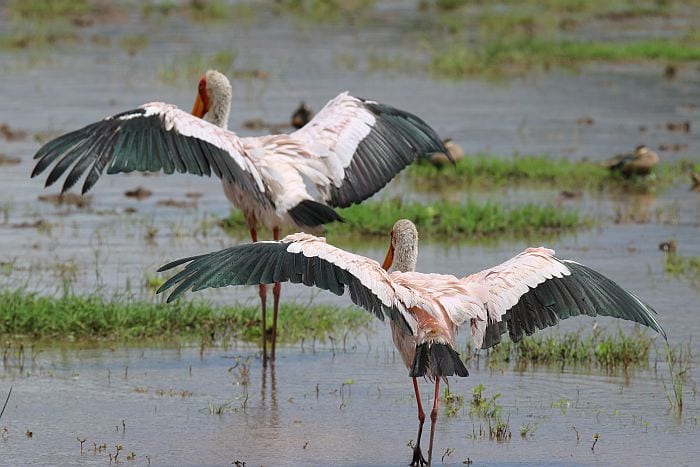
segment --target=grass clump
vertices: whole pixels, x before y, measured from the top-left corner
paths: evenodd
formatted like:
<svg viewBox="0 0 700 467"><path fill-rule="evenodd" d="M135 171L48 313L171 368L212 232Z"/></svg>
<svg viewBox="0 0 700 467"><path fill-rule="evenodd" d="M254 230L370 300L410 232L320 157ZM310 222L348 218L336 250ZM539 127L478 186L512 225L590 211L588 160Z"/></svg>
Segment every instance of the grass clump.
<svg viewBox="0 0 700 467"><path fill-rule="evenodd" d="M606 42L541 39L510 40L504 37L479 44L455 44L435 52L432 59L431 68L436 75L452 78L463 78L483 74L518 74L530 71L536 68L547 69L553 65L569 67L591 61L602 61L613 62L659 60L678 62L695 61L700 60L700 45L662 39L653 39L630 42Z"/></svg>
<svg viewBox="0 0 700 467"><path fill-rule="evenodd" d="M495 394L489 398L483 395L485 388L483 384L479 384L472 389L472 399L470 403L470 416L487 420L489 439L501 442L510 440L512 435L509 423L509 416L504 419L502 416L502 408L497 401L501 396L500 392ZM473 437L483 437L484 431L481 426L477 435L475 426L473 432Z"/></svg>
<svg viewBox="0 0 700 467"><path fill-rule="evenodd" d="M437 188L454 185L473 185L487 187L505 185L511 183L544 183L577 188L599 186L605 181L614 178L605 167L591 162L575 161L563 158L558 159L543 155L516 155L512 158L502 158L489 154L480 153L458 160L454 166L449 165L443 168L439 168L427 163L411 165L405 173L420 187Z"/></svg>
<svg viewBox="0 0 700 467"><path fill-rule="evenodd" d="M404 202L398 199L392 199L382 202L369 201L346 208L337 210L345 222L325 225L325 234L332 241L347 235L386 236L398 219L405 218L412 220L422 234L453 238L457 236L482 237L494 234L503 234L524 237L535 234L556 233L590 225L590 220L583 218L576 212L551 206L542 206L538 204L528 204L512 207L505 207L495 202L456 204L441 201L426 204L415 202ZM243 215L239 209L231 212L229 217L219 222L220 226L231 233L239 233L248 229Z"/></svg>
<svg viewBox="0 0 700 467"><path fill-rule="evenodd" d="M190 0L188 6L191 17L196 21L204 22L213 21L221 21L229 19L232 13L232 6L225 1L221 0Z"/></svg>
<svg viewBox="0 0 700 467"><path fill-rule="evenodd" d="M276 10L281 13L290 13L301 18L318 22L328 20L339 20L350 17L366 14L372 11L375 5L375 0L277 0L275 3Z"/></svg>
<svg viewBox="0 0 700 467"><path fill-rule="evenodd" d="M69 19L92 12L95 7L90 1L86 0L11 0L5 5L5 10L9 17L13 19L35 21L52 21L58 19L65 18Z"/></svg>
<svg viewBox="0 0 700 467"><path fill-rule="evenodd" d="M489 353L489 365L507 362L514 360L517 366L523 367L528 364L539 365L589 365L593 363L609 370L647 364L651 347L655 339L637 331L630 335L626 335L620 331L615 335L604 335L599 332L595 332L591 335L583 336L579 333L554 334L545 336L525 337L516 343L509 341L502 342Z"/></svg>
<svg viewBox="0 0 700 467"><path fill-rule="evenodd" d="M451 392L449 386L446 386L443 391L443 394L441 398L447 417L451 417L457 415L464 406L464 396L457 394Z"/></svg>
<svg viewBox="0 0 700 467"><path fill-rule="evenodd" d="M7 337L17 337L65 339L125 339L191 337L203 336L219 338L233 338L249 341L256 341L261 337L260 314L259 306L213 306L207 303L178 301L172 304L157 303L125 298L108 300L96 295L81 296L67 293L60 297L41 296L21 290L1 290L0 295L0 335ZM342 309L330 306L304 306L292 303L283 303L280 307L278 327L280 340L289 343L299 342L303 339L315 339L323 342L329 336L368 331L372 319L364 310L353 308Z"/></svg>
<svg viewBox="0 0 700 467"><path fill-rule="evenodd" d="M666 351L666 359L669 370L669 381L663 380L664 389L670 408L675 415L679 417L682 415L684 404L683 400L684 394L684 386L688 381L692 364L692 356L689 343L687 347L681 346L674 348L667 346Z"/></svg>
<svg viewBox="0 0 700 467"><path fill-rule="evenodd" d="M446 237L466 236L473 237L482 237L495 234L503 234L517 236L527 236L537 233L558 232L575 229L588 223L575 212L555 207L536 204L526 204L507 208L496 202L455 204L442 201L428 203L406 202L396 199L381 202L367 202L338 210L346 222L326 226L329 237L339 232L366 235L386 236L397 219L404 218L411 219L422 234Z"/></svg>
<svg viewBox="0 0 700 467"><path fill-rule="evenodd" d="M203 70L212 69L216 69L225 74L231 74L236 57L236 53L228 49L215 52L212 54L192 53L175 57L167 64L161 67L158 74L159 79L163 82L168 84L172 84L183 81L196 81L201 77Z"/></svg>
<svg viewBox="0 0 700 467"><path fill-rule="evenodd" d="M616 190L643 192L670 185L674 181L685 179L689 173L700 171L700 164L688 159L659 164L650 175L626 178L619 173L610 170L601 163L583 160L579 161L542 155L520 155L516 153L513 158L503 158L493 154L479 153L459 160L453 165L442 167L436 167L426 162L412 165L404 172L419 190L437 190L472 187L484 189L510 185L533 185L538 187L546 185L563 189Z"/></svg>
<svg viewBox="0 0 700 467"><path fill-rule="evenodd" d="M122 37L119 42L120 47L125 51L128 55L133 56L145 49L149 43L149 37L144 34L136 34L132 35L127 35Z"/></svg>
<svg viewBox="0 0 700 467"><path fill-rule="evenodd" d="M691 281L694 286L700 287L700 256L684 256L674 253L668 253L664 259L664 269L667 274L677 277L684 277Z"/></svg>

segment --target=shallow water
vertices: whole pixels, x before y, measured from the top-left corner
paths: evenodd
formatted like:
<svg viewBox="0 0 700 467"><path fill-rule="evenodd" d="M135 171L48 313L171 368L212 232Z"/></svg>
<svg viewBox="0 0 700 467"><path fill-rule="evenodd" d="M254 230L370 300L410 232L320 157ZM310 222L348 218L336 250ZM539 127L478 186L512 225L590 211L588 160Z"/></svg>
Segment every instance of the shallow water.
<svg viewBox="0 0 700 467"><path fill-rule="evenodd" d="M0 152L23 159L21 164L0 167L0 197L8 216L0 226L0 258L7 283L54 294L68 280L76 291L122 292L127 286L139 296L152 296L143 283L166 261L248 240L227 237L213 222L230 211L217 181L206 178L128 175L103 177L93 191L90 208L57 207L36 201L39 195L59 191L42 189L44 177L30 181L31 157L40 145L31 138L36 132L69 130L157 98L189 108L197 83L163 84L156 76L176 58L192 51L218 51L231 44L238 53L235 69L258 68L271 73L267 81L237 81L230 127L244 136L243 121L252 118L284 122L302 98L317 110L341 89L415 111L443 135L452 137L468 152L487 150L503 156L518 152L602 159L644 143L654 148L671 143L687 145L680 152L661 152L665 161L699 154L700 99L697 72L687 71L668 82L655 67L588 67L579 75L557 72L496 84L434 80L423 74L370 74L338 65L338 56L349 51L360 56L371 47L406 52L400 29L371 28L365 35L343 28L297 28L292 21L272 17L263 23L205 26L170 18L151 28L138 22L89 30L113 38L111 47L89 43L57 47L37 65L27 67L27 53L1 52L0 121L30 134L23 142L0 141ZM333 353L327 346L282 348L275 373L264 377L255 348L234 344L233 348L207 350L201 358L197 347L63 350L47 346L21 374L11 363L0 373L2 392L15 388L1 423L9 430L0 445L7 463L107 464L108 452L92 453L92 443L124 444L121 461L133 450L138 466L148 463L225 464L238 460L254 465L393 465L410 461L409 439L415 439L416 417L410 379L392 348L387 327L378 322L376 334L357 341L355 351ZM691 465L700 453L696 441L699 410L692 388L686 393L686 407L681 421L669 414L661 377L667 377L665 366L610 376L601 370L534 368L520 374L511 369L493 372L472 367L470 379L451 380L452 392L470 397L472 387L483 382L489 395L498 392L514 433L507 444L469 438L474 426L487 425L464 412L449 418L441 411L434 455L439 459L448 447L455 450L443 462L458 465L469 456L478 465ZM682 255L700 255L700 194L688 191L685 182L653 195L585 194L581 200L559 201L556 192L514 188L465 196L514 202L525 199L561 202L601 220L597 227L547 242L561 257L577 259L639 294L657 310L673 345L700 334L697 313L698 290L685 280L665 277L659 243L675 237ZM463 275L503 261L535 241L442 242L425 236L418 269ZM132 59L116 45L123 32L148 32L152 42ZM213 301L257 301L253 287L201 292ZM383 239L350 246L357 252L380 259L387 248ZM165 199L186 200L184 192L202 193L193 210L158 206ZM300 286L285 285L283 299L307 301L313 292ZM140 185L148 187L155 195L140 202L125 198L122 192ZM240 366L230 371L238 356L251 359L248 385L240 385ZM690 120L691 133L669 133L662 126L676 120ZM594 321L586 318L562 323L562 329L588 329ZM395 182L377 198L404 194L406 184ZM314 301L348 304L347 299L321 292ZM522 439L517 430L525 423L536 423L534 437ZM207 406L230 402L230 413L211 415ZM17 228L44 219L51 228ZM423 383L424 404L429 404L431 385ZM575 123L582 116L595 119L590 127ZM602 318L601 323L614 332L618 323ZM590 448L595 432L602 435L593 452ZM86 438L83 456L75 437ZM696 355L700 349L696 338L691 344Z"/></svg>

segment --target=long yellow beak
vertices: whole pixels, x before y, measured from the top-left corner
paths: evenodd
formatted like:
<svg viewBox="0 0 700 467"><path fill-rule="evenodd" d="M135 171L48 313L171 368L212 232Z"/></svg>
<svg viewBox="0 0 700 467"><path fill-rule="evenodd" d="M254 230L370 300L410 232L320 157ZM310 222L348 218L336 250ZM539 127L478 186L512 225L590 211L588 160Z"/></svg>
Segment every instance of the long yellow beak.
<svg viewBox="0 0 700 467"><path fill-rule="evenodd" d="M383 269L388 271L391 266L393 262L394 249L393 244L390 244L389 248L386 255L385 259L382 265Z"/></svg>
<svg viewBox="0 0 700 467"><path fill-rule="evenodd" d="M206 112L206 106L199 93L196 96L195 102L191 113L195 116L199 118L202 118Z"/></svg>

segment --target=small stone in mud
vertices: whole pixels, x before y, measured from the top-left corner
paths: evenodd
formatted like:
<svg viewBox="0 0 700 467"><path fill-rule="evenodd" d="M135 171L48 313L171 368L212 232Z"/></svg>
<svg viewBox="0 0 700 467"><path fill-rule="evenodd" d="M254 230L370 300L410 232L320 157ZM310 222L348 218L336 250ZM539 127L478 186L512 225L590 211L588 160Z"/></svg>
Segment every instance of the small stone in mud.
<svg viewBox="0 0 700 467"><path fill-rule="evenodd" d="M669 64L665 66L664 71L664 77L667 79L672 79L676 77L677 73L677 68L674 64Z"/></svg>
<svg viewBox="0 0 700 467"><path fill-rule="evenodd" d="M78 195L74 193L64 193L62 194L58 194L40 195L38 198L39 201L53 203L59 205L72 205L80 208L89 206L92 201L92 196L86 196Z"/></svg>
<svg viewBox="0 0 700 467"><path fill-rule="evenodd" d="M167 199L165 200L159 200L157 204L164 206L180 208L195 208L197 203L187 201L171 199Z"/></svg>
<svg viewBox="0 0 700 467"><path fill-rule="evenodd" d="M143 187L140 186L134 189L125 191L125 196L135 198L139 200L144 199L151 196L153 192Z"/></svg>
<svg viewBox="0 0 700 467"><path fill-rule="evenodd" d="M561 197L567 199L572 199L579 198L582 196L582 192L579 190L571 191L573 190L563 190L559 193Z"/></svg>
<svg viewBox="0 0 700 467"><path fill-rule="evenodd" d="M686 120L687 121L671 121L666 123L666 129L671 132L675 132L688 133L690 132L690 121Z"/></svg>
<svg viewBox="0 0 700 467"><path fill-rule="evenodd" d="M5 155L7 154L0 153L0 165L15 165L21 163L21 159L19 158L12 157Z"/></svg>
<svg viewBox="0 0 700 467"><path fill-rule="evenodd" d="M584 125L589 126L594 124L594 120L592 117L588 116L584 117L583 117L576 120L576 123L579 125Z"/></svg>
<svg viewBox="0 0 700 467"><path fill-rule="evenodd" d="M13 130L7 123L2 123L0 126L0 136L4 137L8 141L18 141L26 139L27 135L26 131L20 130Z"/></svg>

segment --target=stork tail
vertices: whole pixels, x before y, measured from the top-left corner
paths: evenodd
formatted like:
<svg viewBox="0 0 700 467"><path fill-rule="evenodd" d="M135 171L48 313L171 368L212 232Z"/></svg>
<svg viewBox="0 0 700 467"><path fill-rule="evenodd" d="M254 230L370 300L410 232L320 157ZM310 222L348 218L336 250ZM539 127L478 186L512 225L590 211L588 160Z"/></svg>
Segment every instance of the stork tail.
<svg viewBox="0 0 700 467"><path fill-rule="evenodd" d="M468 376L468 371L457 352L447 344L437 343L424 343L417 347L412 367L409 374L410 377L418 377L425 376L429 368L431 374L435 377L444 377L456 375L463 377Z"/></svg>
<svg viewBox="0 0 700 467"><path fill-rule="evenodd" d="M344 221L335 210L324 204L311 200L304 200L288 211L289 214L297 225L302 226L316 226L336 221Z"/></svg>

